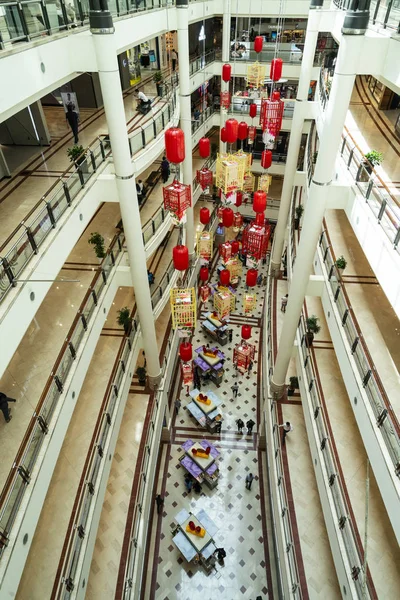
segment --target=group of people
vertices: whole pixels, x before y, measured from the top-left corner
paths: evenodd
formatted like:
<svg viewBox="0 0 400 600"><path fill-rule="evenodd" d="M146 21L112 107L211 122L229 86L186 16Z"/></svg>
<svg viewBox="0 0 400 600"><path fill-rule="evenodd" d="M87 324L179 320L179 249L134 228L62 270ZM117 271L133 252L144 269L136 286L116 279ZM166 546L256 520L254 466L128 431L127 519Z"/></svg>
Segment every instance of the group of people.
<svg viewBox="0 0 400 600"><path fill-rule="evenodd" d="M246 423L247 431L248 435L252 434L255 423L252 419L249 419ZM238 430L238 433L241 434L243 433L243 429L245 426L245 424L241 418L238 418L236 422Z"/></svg>
<svg viewBox="0 0 400 600"><path fill-rule="evenodd" d="M198 480L193 478L189 473L186 473L184 481L187 493L191 493L192 488L197 494L201 493L202 489L201 485Z"/></svg>

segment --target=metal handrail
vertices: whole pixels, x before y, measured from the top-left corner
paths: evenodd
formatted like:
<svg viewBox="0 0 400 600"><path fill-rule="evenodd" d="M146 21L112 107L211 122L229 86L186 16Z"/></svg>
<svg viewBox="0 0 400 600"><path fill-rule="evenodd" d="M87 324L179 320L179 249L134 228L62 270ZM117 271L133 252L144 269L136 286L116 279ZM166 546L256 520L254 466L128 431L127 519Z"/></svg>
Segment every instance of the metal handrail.
<svg viewBox="0 0 400 600"><path fill-rule="evenodd" d="M394 6L392 1L389 0L386 5L384 0L372 0L370 4L370 21L373 25L377 24L385 28L395 29L400 34L400 11L398 6ZM354 6L354 0L333 0L334 5L341 10L347 10Z"/></svg>

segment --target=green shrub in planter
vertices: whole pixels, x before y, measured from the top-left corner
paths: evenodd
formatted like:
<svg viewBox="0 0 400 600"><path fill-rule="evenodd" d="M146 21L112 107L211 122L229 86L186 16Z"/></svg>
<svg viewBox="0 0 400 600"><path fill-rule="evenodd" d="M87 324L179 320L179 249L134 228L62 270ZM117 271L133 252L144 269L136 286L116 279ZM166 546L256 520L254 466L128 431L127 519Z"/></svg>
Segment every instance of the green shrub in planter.
<svg viewBox="0 0 400 600"><path fill-rule="evenodd" d="M321 328L318 324L319 318L318 318L314 315L311 316L306 319L306 326L307 330L306 335L306 342L308 347L312 345L313 341L315 335L318 334Z"/></svg>
<svg viewBox="0 0 400 600"><path fill-rule="evenodd" d="M143 367L138 367L136 371L136 375L138 376L139 382L140 385L145 386L146 384L146 380L147 372L145 368Z"/></svg>
<svg viewBox="0 0 400 600"><path fill-rule="evenodd" d="M125 333L129 334L132 324L132 320L130 316L130 311L128 307L125 307L117 311L118 316L117 317L117 323L124 328Z"/></svg>
<svg viewBox="0 0 400 600"><path fill-rule="evenodd" d="M343 270L346 268L347 264L347 262L343 255L339 257L338 257L336 261L336 265L338 269Z"/></svg>
<svg viewBox="0 0 400 600"><path fill-rule="evenodd" d="M93 232L90 236L88 243L94 246L95 253L98 258L104 258L106 254L105 247L105 243L104 238L101 234L97 232Z"/></svg>
<svg viewBox="0 0 400 600"><path fill-rule="evenodd" d="M75 145L70 148L67 149L67 154L71 162L73 162L79 165L80 164L86 159L86 157L84 153L85 151L84 147L81 145Z"/></svg>
<svg viewBox="0 0 400 600"><path fill-rule="evenodd" d="M383 154L380 152L373 150L371 150L371 151L364 155L364 158L373 166L371 167L379 166L383 161Z"/></svg>
<svg viewBox="0 0 400 600"><path fill-rule="evenodd" d="M301 204L295 208L295 215L294 224L295 230L298 230L299 228L301 218L304 212L304 208Z"/></svg>

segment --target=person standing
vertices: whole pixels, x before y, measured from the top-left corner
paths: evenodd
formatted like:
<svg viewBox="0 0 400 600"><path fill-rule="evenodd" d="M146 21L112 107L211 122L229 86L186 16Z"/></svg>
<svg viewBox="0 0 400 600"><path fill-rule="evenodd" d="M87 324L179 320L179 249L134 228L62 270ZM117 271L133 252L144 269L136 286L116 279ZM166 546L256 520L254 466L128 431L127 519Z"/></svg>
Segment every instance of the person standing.
<svg viewBox="0 0 400 600"><path fill-rule="evenodd" d="M250 360L248 370L249 375L251 375L253 367L253 362L254 361Z"/></svg>
<svg viewBox="0 0 400 600"><path fill-rule="evenodd" d="M180 407L181 407L181 402L179 398L178 397L175 401L175 405L176 415L178 415Z"/></svg>
<svg viewBox="0 0 400 600"><path fill-rule="evenodd" d="M228 337L229 343L232 343L233 335L233 329L229 329L228 332Z"/></svg>
<svg viewBox="0 0 400 600"><path fill-rule="evenodd" d="M178 55L174 48L173 50L172 48L171 55L172 67L172 71L175 72L178 58Z"/></svg>
<svg viewBox="0 0 400 600"><path fill-rule="evenodd" d="M241 434L244 426L244 422L239 418L236 422L238 429L238 433Z"/></svg>
<svg viewBox="0 0 400 600"><path fill-rule="evenodd" d="M281 298L281 310L284 314L286 312L286 308L288 300L288 294L287 294Z"/></svg>
<svg viewBox="0 0 400 600"><path fill-rule="evenodd" d="M76 145L79 141L78 134L78 114L73 110L72 105L73 104L68 104L67 106L66 119L71 128L72 131L74 136L74 142Z"/></svg>
<svg viewBox="0 0 400 600"><path fill-rule="evenodd" d="M278 427L283 428L282 445L283 447L285 444L285 439L288 433L291 433L289 432L293 431L293 427L290 422L286 422Z"/></svg>
<svg viewBox="0 0 400 600"><path fill-rule="evenodd" d="M157 513L158 514L160 514L162 509L163 503L164 505L164 500L160 494L159 493L156 497Z"/></svg>
<svg viewBox="0 0 400 600"><path fill-rule="evenodd" d="M11 410L8 406L8 403L11 402L15 403L16 401L17 400L9 397L5 394L1 392L0 393L0 409L3 413L5 420L7 423L12 419Z"/></svg>
<svg viewBox="0 0 400 600"><path fill-rule="evenodd" d="M249 435L253 434L252 433L253 428L255 424L255 422L251 419L249 419L246 424L248 432Z"/></svg>
<svg viewBox="0 0 400 600"><path fill-rule="evenodd" d="M232 387L231 387L233 394L233 398L236 398L238 393L239 386L237 382L236 381Z"/></svg>
<svg viewBox="0 0 400 600"><path fill-rule="evenodd" d="M138 199L139 207L143 201L143 196L144 196L143 192L144 188L144 185L142 180L138 180L136 183L136 187Z"/></svg>
<svg viewBox="0 0 400 600"><path fill-rule="evenodd" d="M166 183L170 175L170 164L165 155L164 154L161 164L161 172L163 183Z"/></svg>
<svg viewBox="0 0 400 600"><path fill-rule="evenodd" d="M254 477L252 473L248 473L246 477L246 489L251 490L252 480L253 482Z"/></svg>
<svg viewBox="0 0 400 600"><path fill-rule="evenodd" d="M257 278L257 285L260 286L261 286L263 278L262 274L259 274Z"/></svg>

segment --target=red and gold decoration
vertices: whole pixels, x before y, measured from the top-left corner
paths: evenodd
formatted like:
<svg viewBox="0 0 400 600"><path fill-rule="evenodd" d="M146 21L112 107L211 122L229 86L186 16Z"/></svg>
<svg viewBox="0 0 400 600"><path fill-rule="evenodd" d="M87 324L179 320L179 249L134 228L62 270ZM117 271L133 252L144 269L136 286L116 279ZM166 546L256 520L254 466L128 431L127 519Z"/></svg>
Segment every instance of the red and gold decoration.
<svg viewBox="0 0 400 600"><path fill-rule="evenodd" d="M208 208L206 207L202 207L199 214L200 222L204 225L208 224L210 220L210 212Z"/></svg>
<svg viewBox="0 0 400 600"><path fill-rule="evenodd" d="M245 174L242 187L244 193L245 192L253 192L255 187L255 177L252 172L249 171Z"/></svg>
<svg viewBox="0 0 400 600"><path fill-rule="evenodd" d="M163 192L164 208L172 213L179 222L184 215L187 208L191 207L191 192L190 185L186 185L175 179L171 184L163 188Z"/></svg>
<svg viewBox="0 0 400 600"><path fill-rule="evenodd" d="M200 403L202 403L206 405L210 405L211 404L211 400L205 395L201 393L198 393L200 394L196 397L196 401Z"/></svg>
<svg viewBox="0 0 400 600"><path fill-rule="evenodd" d="M245 373L249 369L250 363L254 360L255 352L255 347L252 345L242 341L242 343L235 346L233 354L233 364L241 373Z"/></svg>
<svg viewBox="0 0 400 600"><path fill-rule="evenodd" d="M241 213L237 212L235 214L234 212L233 230L235 231L239 231L243 224L243 217ZM236 242L237 244L239 243L237 242Z"/></svg>
<svg viewBox="0 0 400 600"><path fill-rule="evenodd" d="M220 244L219 249L220 256L221 256L224 263L231 258L232 252L232 247L231 242L227 241L227 242Z"/></svg>
<svg viewBox="0 0 400 600"><path fill-rule="evenodd" d="M204 259L208 261L212 259L213 245L213 238L212 234L208 231L204 231L200 232L197 232L196 236L197 238L197 255Z"/></svg>
<svg viewBox="0 0 400 600"><path fill-rule="evenodd" d="M223 206L219 206L217 210L217 215L219 223L222 223L223 212L224 208Z"/></svg>
<svg viewBox="0 0 400 600"><path fill-rule="evenodd" d="M211 149L210 143L210 139L206 137L202 137L199 141L199 153L202 158L206 158L210 156L210 147Z"/></svg>
<svg viewBox="0 0 400 600"><path fill-rule="evenodd" d="M243 306L244 314L249 314L253 312L257 305L257 295L254 293L246 292L243 296Z"/></svg>
<svg viewBox="0 0 400 600"><path fill-rule="evenodd" d="M280 98L280 94L278 91L274 91L270 99L262 99L261 104L260 121L260 125L263 130L268 132L274 139L278 134L281 128L284 108L284 103Z"/></svg>
<svg viewBox="0 0 400 600"><path fill-rule="evenodd" d="M213 185L213 172L209 169L208 169L204 167L202 169L198 170L197 169L196 176L197 181L199 184L203 191Z"/></svg>
<svg viewBox="0 0 400 600"><path fill-rule="evenodd" d="M193 521L189 521L188 525L186 527L186 532L190 533L199 537L204 537L206 532L205 533L205 529L204 529L199 526L196 527Z"/></svg>
<svg viewBox="0 0 400 600"><path fill-rule="evenodd" d="M184 289L180 288L173 288L170 292L170 299L172 322L173 329L177 328L184 331L192 330L196 325L196 319L197 315L196 306L196 293L194 288L188 288Z"/></svg>
<svg viewBox="0 0 400 600"><path fill-rule="evenodd" d="M194 456L201 458L209 458L211 450L210 446L207 446L205 449L201 448L192 448L192 450L191 451Z"/></svg>
<svg viewBox="0 0 400 600"><path fill-rule="evenodd" d="M231 65L229 64L224 64L222 67L222 80L225 82L229 82L231 78Z"/></svg>
<svg viewBox="0 0 400 600"><path fill-rule="evenodd" d="M266 194L268 191L272 180L272 176L266 173L264 173L258 177L258 190L264 191Z"/></svg>
<svg viewBox="0 0 400 600"><path fill-rule="evenodd" d="M193 366L192 362L186 362L188 363L181 362L181 370L183 385L188 386L192 384L193 382Z"/></svg>
<svg viewBox="0 0 400 600"><path fill-rule="evenodd" d="M271 228L267 222L262 226L256 225L253 221L243 230L242 242L243 252L246 252L247 257L255 261L258 261L266 256L271 232Z"/></svg>
<svg viewBox="0 0 400 600"><path fill-rule="evenodd" d="M256 137L256 127L254 126L249 126L248 131L248 144L250 145L254 144L254 141Z"/></svg>
<svg viewBox="0 0 400 600"><path fill-rule="evenodd" d="M283 61L281 58L275 58L271 61L270 70L270 79L275 82L280 80L282 75Z"/></svg>
<svg viewBox="0 0 400 600"><path fill-rule="evenodd" d="M208 299L211 293L209 285L202 285L200 288L200 297L202 302L205 303Z"/></svg>
<svg viewBox="0 0 400 600"><path fill-rule="evenodd" d="M231 102L231 96L229 92L230 91L222 91L220 95L220 106L224 109L229 109Z"/></svg>
<svg viewBox="0 0 400 600"><path fill-rule="evenodd" d="M189 252L187 247L183 245L178 245L173 248L173 264L175 269L181 271L186 271L189 266Z"/></svg>

